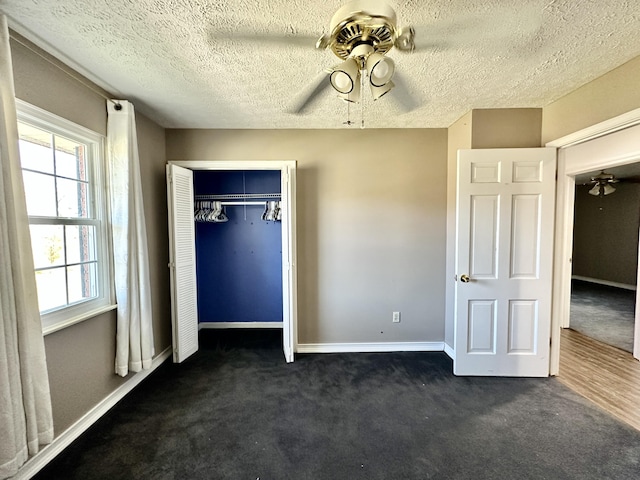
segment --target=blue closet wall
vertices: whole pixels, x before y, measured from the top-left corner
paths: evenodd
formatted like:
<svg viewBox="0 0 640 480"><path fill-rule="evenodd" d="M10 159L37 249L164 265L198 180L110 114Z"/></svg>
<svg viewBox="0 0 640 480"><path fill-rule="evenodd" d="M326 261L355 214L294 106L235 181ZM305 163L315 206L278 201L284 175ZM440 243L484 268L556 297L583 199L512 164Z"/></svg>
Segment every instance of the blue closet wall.
<svg viewBox="0 0 640 480"><path fill-rule="evenodd" d="M222 223L195 222L196 234L196 257L199 322L281 322L283 318L282 265L282 251L281 222L268 222L260 219L266 207L262 206L225 206L225 212L230 221ZM257 193L280 193L280 171L213 171L195 170L194 175L194 195Z"/></svg>

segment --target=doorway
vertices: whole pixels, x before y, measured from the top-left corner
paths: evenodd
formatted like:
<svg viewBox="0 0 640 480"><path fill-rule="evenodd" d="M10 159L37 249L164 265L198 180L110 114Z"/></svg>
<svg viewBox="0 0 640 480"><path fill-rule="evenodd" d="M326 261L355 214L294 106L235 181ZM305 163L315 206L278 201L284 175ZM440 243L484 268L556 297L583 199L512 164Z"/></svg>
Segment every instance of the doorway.
<svg viewBox="0 0 640 480"><path fill-rule="evenodd" d="M195 225L194 204L194 171L231 172L276 171L279 181L277 222L280 226L279 261L281 265L277 276L282 281L281 304L282 330L284 355L287 362L293 362L296 348L297 294L295 220L295 199L296 161L172 161L167 165L170 255L173 347L174 351L174 362L181 362L198 349L198 331L201 327L198 309L198 286ZM239 199L239 194L227 195L235 207L238 200L243 200L241 207L246 208L255 194L243 193ZM224 215L224 220L229 221L225 213L216 206L216 216ZM206 289L216 292L215 284ZM207 199L209 210L214 202ZM226 202L220 200L220 207L224 207ZM212 213L208 212L207 219L211 218ZM266 195L260 192L260 199ZM273 322L259 322L267 325ZM272 200L266 204L277 203ZM277 220L275 216L269 220Z"/></svg>
<svg viewBox="0 0 640 480"><path fill-rule="evenodd" d="M569 327L593 339L633 354L638 253L638 236L640 225L640 162L590 172L575 176L575 189L571 288L571 301Z"/></svg>
<svg viewBox="0 0 640 480"><path fill-rule="evenodd" d="M550 369L552 376L559 372L560 340L561 329L569 326L570 318L573 241L576 178L594 171L629 165L640 162L640 111L636 111L627 128L621 127L619 121L605 122L586 131L552 142L546 145L561 147L558 153L558 168L555 251L554 258L554 291L552 327L552 343ZM635 308L635 331L633 349L635 358L640 358L640 312ZM637 274L634 283L638 284Z"/></svg>

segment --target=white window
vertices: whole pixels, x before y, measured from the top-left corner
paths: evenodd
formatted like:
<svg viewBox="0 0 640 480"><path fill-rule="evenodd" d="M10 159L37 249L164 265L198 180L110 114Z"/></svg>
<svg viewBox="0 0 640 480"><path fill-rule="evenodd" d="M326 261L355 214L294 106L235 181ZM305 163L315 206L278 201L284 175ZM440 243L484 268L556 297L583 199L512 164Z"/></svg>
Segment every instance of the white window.
<svg viewBox="0 0 640 480"><path fill-rule="evenodd" d="M26 103L18 101L18 126L20 155L30 228L38 297L44 332L49 333L112 308L112 290L109 272L111 263L108 248L105 184L103 170L103 136Z"/></svg>

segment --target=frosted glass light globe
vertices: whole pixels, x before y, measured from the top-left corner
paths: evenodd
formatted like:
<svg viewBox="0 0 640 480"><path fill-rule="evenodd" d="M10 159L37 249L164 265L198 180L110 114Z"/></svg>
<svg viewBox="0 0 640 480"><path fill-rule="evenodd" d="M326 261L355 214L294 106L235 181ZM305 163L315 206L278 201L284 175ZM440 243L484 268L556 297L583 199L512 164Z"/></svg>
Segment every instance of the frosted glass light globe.
<svg viewBox="0 0 640 480"><path fill-rule="evenodd" d="M345 73L340 71L335 73L333 77L333 82L336 89L342 93L348 93L352 88L352 82L349 76Z"/></svg>

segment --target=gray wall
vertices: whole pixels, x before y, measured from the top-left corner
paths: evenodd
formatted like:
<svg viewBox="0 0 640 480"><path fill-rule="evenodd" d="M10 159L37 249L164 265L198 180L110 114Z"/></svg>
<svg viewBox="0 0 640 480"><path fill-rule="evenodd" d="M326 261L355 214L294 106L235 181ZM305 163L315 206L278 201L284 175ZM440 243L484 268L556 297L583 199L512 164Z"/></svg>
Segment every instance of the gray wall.
<svg viewBox="0 0 640 480"><path fill-rule="evenodd" d="M640 183L616 183L616 190L613 194L603 197L598 197L588 194L589 186L576 186L574 226L574 244L572 260L572 273L576 275L630 285L636 285L638 250L638 234L640 226Z"/></svg>
<svg viewBox="0 0 640 480"><path fill-rule="evenodd" d="M442 342L444 338L444 296L447 130L441 129L386 130L167 130L167 160L298 160L297 208L299 343L388 342ZM402 312L400 324L391 323L393 310Z"/></svg>
<svg viewBox="0 0 640 480"><path fill-rule="evenodd" d="M114 374L116 315L112 311L46 336L45 343L52 397L55 432L59 434L121 385L132 379L134 373L123 379ZM150 257L154 331L154 342L157 354L170 345L170 312L168 302L168 272L166 267L168 255L166 211L166 194L164 176L165 153L164 129L138 113L138 134ZM106 106L103 98L26 48L11 41L16 97L102 134L106 134Z"/></svg>

